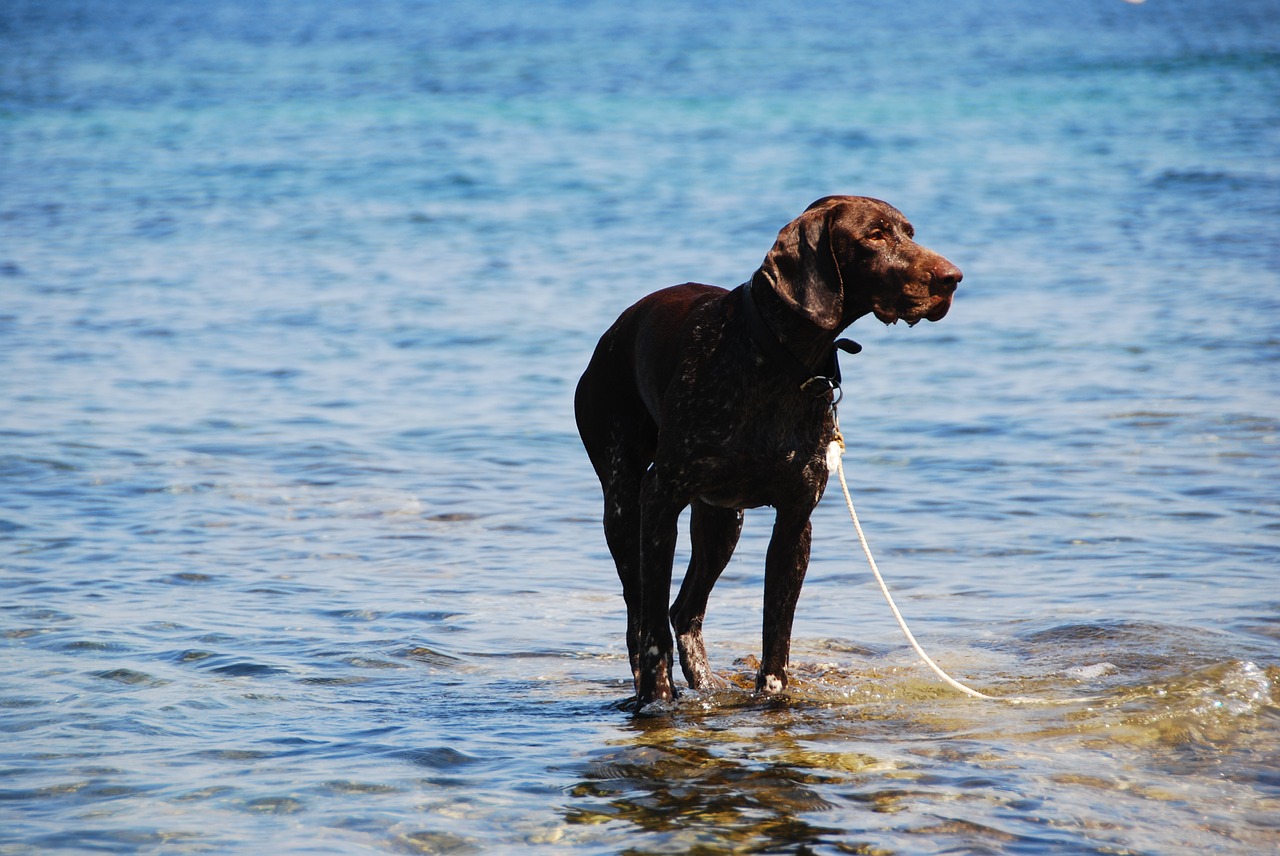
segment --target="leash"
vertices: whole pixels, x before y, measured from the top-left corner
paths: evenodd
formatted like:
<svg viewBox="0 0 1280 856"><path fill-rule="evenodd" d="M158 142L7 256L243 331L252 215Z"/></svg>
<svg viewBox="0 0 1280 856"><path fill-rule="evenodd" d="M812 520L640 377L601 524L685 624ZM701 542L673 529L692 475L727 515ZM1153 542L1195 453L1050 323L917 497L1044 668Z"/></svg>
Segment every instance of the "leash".
<svg viewBox="0 0 1280 856"><path fill-rule="evenodd" d="M925 651L912 633L895 603L873 556L856 513L846 481L843 464L845 444L837 423L835 437L829 449L828 459L834 456L839 480L849 513L870 568L889 607L905 637L922 661L946 684L964 694L977 699L1013 704L1060 705L1090 703L1101 700L1098 696L1055 699L1028 697L1004 697L992 696L973 689L948 675ZM833 406L832 411L833 420L835 415Z"/></svg>

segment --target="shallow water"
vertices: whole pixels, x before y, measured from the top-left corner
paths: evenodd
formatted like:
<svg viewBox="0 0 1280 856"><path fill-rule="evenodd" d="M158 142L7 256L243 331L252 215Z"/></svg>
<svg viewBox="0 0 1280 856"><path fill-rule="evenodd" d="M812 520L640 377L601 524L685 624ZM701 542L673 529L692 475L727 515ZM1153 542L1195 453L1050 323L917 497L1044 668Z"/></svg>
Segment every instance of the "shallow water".
<svg viewBox="0 0 1280 856"><path fill-rule="evenodd" d="M0 851L7 852L1161 853L1268 852L1280 845L1280 448L1280 17L1269 2L912 3L799 14L788 4L673 6L269 2L127 3L10 0L0 7L0 722ZM600 332L641 293L690 279L735 286L754 270L780 227L815 198L840 191L887 198L967 274L952 313L938 325L851 328L867 350L844 361L848 477L871 543L913 629L943 666L991 694L1096 698L1058 706L997 706L955 696L914 661L866 572L837 489L821 505L792 658L798 682L785 699L758 699L745 689L688 695L659 716L631 716L621 601L598 523L600 495L571 421L571 390ZM708 647L723 675L748 687L757 648L767 511L756 511L710 605Z"/></svg>

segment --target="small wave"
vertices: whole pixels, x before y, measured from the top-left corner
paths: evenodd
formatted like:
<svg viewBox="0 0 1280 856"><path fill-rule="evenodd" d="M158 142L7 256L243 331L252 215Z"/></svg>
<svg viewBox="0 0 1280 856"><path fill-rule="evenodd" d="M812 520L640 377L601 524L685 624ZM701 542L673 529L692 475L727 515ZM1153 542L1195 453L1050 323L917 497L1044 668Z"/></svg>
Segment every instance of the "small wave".
<svg viewBox="0 0 1280 856"><path fill-rule="evenodd" d="M238 661L229 664L213 667L208 671L221 675L231 677L267 677L282 674L287 674L288 670L284 668L250 661Z"/></svg>
<svg viewBox="0 0 1280 856"><path fill-rule="evenodd" d="M1063 671L1063 674L1076 680L1093 680L1105 676L1114 674L1119 671L1118 667L1108 662L1071 667Z"/></svg>
<svg viewBox="0 0 1280 856"><path fill-rule="evenodd" d="M1121 684L1111 688L1105 700L1071 714L1068 729L1090 744L1097 740L1137 747L1157 755L1196 746L1217 754L1236 749L1251 755L1250 745L1270 741L1273 729L1261 725L1263 716L1277 708L1276 687L1280 677L1280 667L1265 667L1248 660L1231 660L1172 675L1134 674L1104 662L1084 669L1098 670L1104 667L1114 682L1119 674ZM1061 733L1063 723L1041 723L1048 728L1035 734Z"/></svg>
<svg viewBox="0 0 1280 856"><path fill-rule="evenodd" d="M449 747L434 747L423 749L409 749L392 752L391 757L411 763L417 766L439 771L460 769L474 766L481 763L481 759Z"/></svg>
<svg viewBox="0 0 1280 856"><path fill-rule="evenodd" d="M150 687L163 686L171 682L169 680L157 677L147 673L125 668L93 672L92 676L101 680L122 686L135 687L141 686Z"/></svg>
<svg viewBox="0 0 1280 856"><path fill-rule="evenodd" d="M1137 691L1154 698L1167 699L1179 705L1185 712L1194 713L1220 712L1234 716L1257 713L1272 700L1272 682L1266 670L1253 661L1234 661L1203 668L1184 677L1154 684Z"/></svg>

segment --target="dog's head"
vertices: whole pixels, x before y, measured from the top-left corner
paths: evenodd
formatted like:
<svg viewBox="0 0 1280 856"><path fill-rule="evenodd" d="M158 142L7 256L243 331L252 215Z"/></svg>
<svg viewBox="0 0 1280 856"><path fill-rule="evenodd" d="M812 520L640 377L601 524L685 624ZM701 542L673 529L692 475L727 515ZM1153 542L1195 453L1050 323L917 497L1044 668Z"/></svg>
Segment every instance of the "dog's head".
<svg viewBox="0 0 1280 856"><path fill-rule="evenodd" d="M902 320L912 325L923 319L936 322L946 315L962 272L941 255L914 242L914 228L898 210L879 200L864 197L828 196L813 203L804 213L783 228L760 269L781 299L804 318L824 329L841 329L868 312L887 324Z"/></svg>

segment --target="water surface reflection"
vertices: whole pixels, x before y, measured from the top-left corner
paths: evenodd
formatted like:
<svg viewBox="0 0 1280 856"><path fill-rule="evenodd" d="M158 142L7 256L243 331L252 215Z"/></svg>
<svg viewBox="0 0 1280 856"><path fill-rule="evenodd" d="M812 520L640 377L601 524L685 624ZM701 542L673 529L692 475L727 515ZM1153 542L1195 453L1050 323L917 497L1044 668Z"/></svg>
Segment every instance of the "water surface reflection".
<svg viewBox="0 0 1280 856"><path fill-rule="evenodd" d="M958 697L915 665L800 663L795 686L786 698L762 699L749 692L754 673L749 657L732 677L742 688L684 696L667 712L632 719L611 745L564 769L581 777L564 812L567 823L625 825L648 834L627 852L805 852L914 853L963 847L983 851L1170 852L1224 840L1268 845L1276 827L1265 819L1280 801L1254 792L1260 770L1280 760L1274 742L1280 723L1280 669L1239 660L1205 662L1206 639L1189 646L1185 631L1151 625L1069 625L1019 636L1021 668L1049 668L1054 655L1080 661L1108 651L1111 659L1046 676L988 675L990 692L1067 697L1088 685L1103 692L1092 701L1052 706L992 704ZM1127 831L1119 819L1136 813L1165 818ZM1200 652L1201 665L1191 669L1171 655L1192 646ZM1083 849L1072 831L1082 823L1099 844ZM1218 638L1220 650L1240 642ZM826 643L810 643L809 656Z"/></svg>

